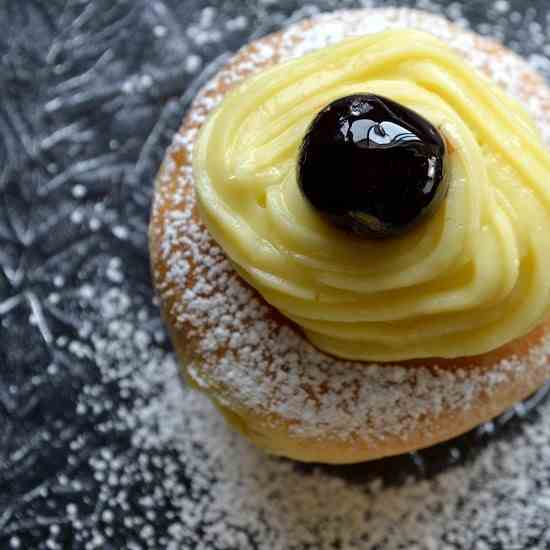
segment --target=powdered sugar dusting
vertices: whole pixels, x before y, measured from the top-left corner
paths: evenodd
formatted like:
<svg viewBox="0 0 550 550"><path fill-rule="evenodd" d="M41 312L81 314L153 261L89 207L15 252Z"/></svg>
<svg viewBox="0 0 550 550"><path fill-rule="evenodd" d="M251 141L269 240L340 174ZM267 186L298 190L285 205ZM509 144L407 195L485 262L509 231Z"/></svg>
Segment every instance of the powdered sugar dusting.
<svg viewBox="0 0 550 550"><path fill-rule="evenodd" d="M550 342L545 340L530 352L528 370L525 359L508 358L489 370L478 368L465 370L369 365L334 360L314 349L294 328L272 316L263 302L240 280L223 254L197 219L192 188L192 174L188 166L177 176L175 186L161 184L172 181L174 166L167 163L161 182L156 209L157 217L163 205L176 205L159 224L163 230L160 247L162 257L168 268L167 272L155 274L165 301L170 302L170 312L197 348L189 357L186 370L199 386L216 389L222 403L234 409L246 408L288 424L292 433L306 438L327 437L347 439L351 437L378 438L393 436L404 438L418 429L430 430L429 420L444 412L468 409L481 394L498 390L500 384L524 377L540 380L548 374L547 357L550 350ZM524 63L513 53L498 51L472 34L458 30L441 18L405 9L364 11L320 15L312 28L308 23L291 27L278 37L261 41L236 57L233 63L208 84L195 103L186 128L174 141L171 154L185 154L190 158L194 134L206 115L221 99L219 88L231 86L258 68L272 62L297 56L349 36L379 31L385 28L413 27L433 32L467 57L469 61L506 87L509 93L527 100L543 131L550 130L550 95Z"/></svg>
<svg viewBox="0 0 550 550"><path fill-rule="evenodd" d="M127 549L151 548L216 550L276 550L382 548L450 549L455 548L544 548L550 541L545 525L550 507L547 468L550 458L548 422L525 423L511 442L501 439L484 448L482 437L476 440L479 454L465 465L448 469L435 478L422 478L428 457L417 455L400 462L384 462L385 477L369 464L350 469L314 468L299 470L292 462L268 457L230 430L205 397L180 385L178 366L172 354L161 350L162 334L143 329L156 321L156 314L139 302L141 298L113 280L100 301L88 285L79 290L79 305L102 322L96 325L89 344L65 340L58 344L78 348L79 356L92 358L102 376L97 385L89 385L79 399L76 414L103 418L96 430L108 433L111 444L95 450L88 463L100 488L94 513L82 522L80 501L68 503L66 520L77 528L76 546L88 549L108 548L124 528L134 536ZM121 397L114 408L111 401L100 400L101 388L115 384ZM59 525L52 519L48 548L63 548ZM131 431L130 448L117 451L116 436ZM70 448L76 453L85 442L77 436ZM68 488L78 483L62 475L59 482ZM450 452L459 455L463 442ZM14 535L12 548L17 548L20 540ZM541 546L531 545L534 536ZM522 415L529 406L517 410ZM549 411L545 404L540 414Z"/></svg>

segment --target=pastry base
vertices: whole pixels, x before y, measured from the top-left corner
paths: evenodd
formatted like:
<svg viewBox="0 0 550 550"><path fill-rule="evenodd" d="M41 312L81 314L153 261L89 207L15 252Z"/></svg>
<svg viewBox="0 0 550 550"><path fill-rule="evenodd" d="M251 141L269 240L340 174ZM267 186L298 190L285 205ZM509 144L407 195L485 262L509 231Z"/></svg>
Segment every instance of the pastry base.
<svg viewBox="0 0 550 550"><path fill-rule="evenodd" d="M319 20L309 20L299 24L293 32L285 31L260 39L243 48L200 94L168 153L158 176L150 233L152 270L164 317L188 383L207 394L232 426L259 447L270 453L302 461L340 464L360 462L420 449L457 436L494 417L535 391L550 377L550 322L530 334L495 351L477 357L407 361L385 365L346 363L309 348L299 330L284 319L233 273L230 267L223 267L226 277L213 280L211 292L204 299L230 304L229 288L248 293L255 312L253 322L265 321L266 331L240 365L238 357L242 350L225 343L212 345L217 321L195 313L194 304L197 282L203 275L208 258L219 257L212 250L216 247L201 225L194 199L190 154L194 134L209 111L230 88L247 76L279 60L286 50L300 44L301 31L314 30ZM549 107L543 111L541 124L550 128L550 95L543 82L526 63L497 43L462 30L437 17L410 10L360 10L353 14L353 20L364 21L366 29L371 19L391 23L397 17L420 29L436 28L460 37L488 59L503 60L516 65L517 71L518 93L525 101L537 93ZM271 353L268 342L289 333L290 351L300 356L290 364L279 356L281 365L300 373L282 382L276 381L272 366L264 359L254 362L255 351L265 358ZM384 377L383 390L393 401L377 398L376 376ZM345 12L337 12L324 18L338 24L350 15ZM351 371L356 393L341 387ZM308 381L308 368L320 382L314 386ZM246 323L239 329L246 340ZM372 401L365 405L361 394ZM297 396L303 394L303 408ZM271 55L257 55L267 50Z"/></svg>

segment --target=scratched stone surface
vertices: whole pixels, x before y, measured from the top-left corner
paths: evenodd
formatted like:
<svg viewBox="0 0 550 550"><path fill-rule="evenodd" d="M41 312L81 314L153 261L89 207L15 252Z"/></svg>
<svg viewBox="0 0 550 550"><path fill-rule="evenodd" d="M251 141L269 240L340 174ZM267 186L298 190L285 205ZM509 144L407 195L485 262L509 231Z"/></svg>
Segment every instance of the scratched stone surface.
<svg viewBox="0 0 550 550"><path fill-rule="evenodd" d="M543 419L549 407L544 390L500 419L456 440L419 453L352 467L304 466L262 457L201 416L207 408L178 387L176 368L151 290L146 236L153 180L165 149L197 90L236 49L247 41L323 10L390 3L327 0L313 1L95 0L0 0L0 549L103 548L107 549L176 548L242 549L369 548L529 549L550 547L550 473ZM312 489L312 508L287 528L270 517L284 509L285 495L265 495L256 487L254 508L246 509L248 495L236 497L247 517L230 510L231 491L247 486L249 477L273 485L327 485L341 504L367 494L413 495L411 486L433 505L430 519L403 514L413 525L409 538L394 529L382 529L377 543L357 519L349 527L340 516L329 530L320 527L320 494ZM414 0L391 2L441 13L484 34L495 36L529 59L548 79L550 75L550 10L546 0L449 1ZM432 494L440 480L466 488L450 511ZM526 441L534 442L532 454L513 455L511 471L505 464L506 454ZM230 461L242 460L270 475L229 470ZM229 442L226 448L203 439L207 427ZM314 518L304 535L297 526ZM484 470L483 461L495 468L496 475ZM371 512L373 522L387 513ZM474 519L488 513L485 523ZM357 538L345 538L352 529Z"/></svg>

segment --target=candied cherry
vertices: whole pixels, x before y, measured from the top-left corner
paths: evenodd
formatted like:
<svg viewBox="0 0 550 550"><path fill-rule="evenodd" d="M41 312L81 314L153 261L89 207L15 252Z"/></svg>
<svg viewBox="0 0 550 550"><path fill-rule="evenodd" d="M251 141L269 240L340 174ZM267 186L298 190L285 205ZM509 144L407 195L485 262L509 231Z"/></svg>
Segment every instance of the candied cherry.
<svg viewBox="0 0 550 550"><path fill-rule="evenodd" d="M333 101L318 114L308 128L300 149L297 168L297 180L303 195L315 209L339 227L365 237L387 237L401 234L419 221L435 211L447 192L448 182L445 176L446 147L444 139L432 124L413 110L387 98L371 94L349 95Z"/></svg>

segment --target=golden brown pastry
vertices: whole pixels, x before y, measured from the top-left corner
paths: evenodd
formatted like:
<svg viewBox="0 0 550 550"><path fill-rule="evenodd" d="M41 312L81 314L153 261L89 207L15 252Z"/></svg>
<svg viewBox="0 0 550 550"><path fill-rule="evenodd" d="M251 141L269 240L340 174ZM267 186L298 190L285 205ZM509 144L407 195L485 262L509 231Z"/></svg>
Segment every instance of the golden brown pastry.
<svg viewBox="0 0 550 550"><path fill-rule="evenodd" d="M171 337L188 381L209 395L231 424L256 444L269 452L301 460L332 463L357 462L413 450L453 437L489 419L536 390L548 377L550 282L544 275L550 261L544 228L550 225L549 161L537 131L522 108L481 76L478 82L447 49L452 49L531 109L542 132L550 130L550 94L539 77L521 59L498 44L454 27L441 18L411 10L386 9L338 12L310 20L247 45L203 88L170 148L158 177L150 233L153 275ZM362 91L388 96L420 112L446 136L448 192L443 207L404 236L380 241L351 237L313 212L297 193L294 169L299 143L313 116L331 100ZM399 31L342 41L357 36L406 27L434 33L449 45L444 46L423 34ZM492 130L506 130L506 141ZM292 58L298 59L287 65L275 65Z"/></svg>

